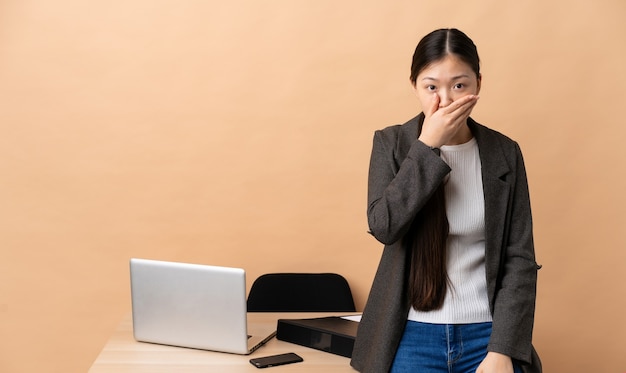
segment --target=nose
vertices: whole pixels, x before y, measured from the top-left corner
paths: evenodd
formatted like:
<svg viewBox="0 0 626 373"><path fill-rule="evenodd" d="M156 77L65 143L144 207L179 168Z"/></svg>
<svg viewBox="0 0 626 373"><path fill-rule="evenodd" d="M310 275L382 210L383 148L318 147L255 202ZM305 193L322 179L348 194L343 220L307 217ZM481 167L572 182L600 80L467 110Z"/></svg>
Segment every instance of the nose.
<svg viewBox="0 0 626 373"><path fill-rule="evenodd" d="M439 107L442 108L446 107L451 104L453 100L450 94L445 90L440 90L438 94L439 94Z"/></svg>

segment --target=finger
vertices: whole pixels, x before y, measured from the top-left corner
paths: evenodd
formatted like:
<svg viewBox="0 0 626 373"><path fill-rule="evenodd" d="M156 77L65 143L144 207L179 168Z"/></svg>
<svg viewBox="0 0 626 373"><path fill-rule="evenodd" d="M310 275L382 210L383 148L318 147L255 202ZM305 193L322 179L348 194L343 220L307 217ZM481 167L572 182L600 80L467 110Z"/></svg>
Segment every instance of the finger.
<svg viewBox="0 0 626 373"><path fill-rule="evenodd" d="M453 122L459 124L465 122L465 121L470 115L472 111L475 106L476 102L474 102L469 105L467 105L463 106L453 113L451 114L454 117Z"/></svg>
<svg viewBox="0 0 626 373"><path fill-rule="evenodd" d="M458 110L464 110L466 107L475 105L479 97L480 96L472 95L468 95L458 99L449 105L445 108L447 113L452 113Z"/></svg>
<svg viewBox="0 0 626 373"><path fill-rule="evenodd" d="M477 101L473 101L465 104L454 111L446 114L449 119L449 123L452 128L456 128L465 122L470 115Z"/></svg>
<svg viewBox="0 0 626 373"><path fill-rule="evenodd" d="M478 99L478 96L474 95L468 95L458 100L458 107L454 110L465 110L465 109L473 107L476 103Z"/></svg>
<svg viewBox="0 0 626 373"><path fill-rule="evenodd" d="M468 116L476 105L477 103L477 99L472 101L471 101L460 107L457 111L458 112L460 116Z"/></svg>

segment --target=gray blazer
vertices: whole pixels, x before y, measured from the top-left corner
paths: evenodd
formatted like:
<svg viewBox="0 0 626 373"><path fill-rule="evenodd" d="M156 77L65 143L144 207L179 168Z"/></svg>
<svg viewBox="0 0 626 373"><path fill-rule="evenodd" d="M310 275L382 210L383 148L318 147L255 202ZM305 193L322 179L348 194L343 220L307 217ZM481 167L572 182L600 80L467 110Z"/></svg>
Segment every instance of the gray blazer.
<svg viewBox="0 0 626 373"><path fill-rule="evenodd" d="M424 118L423 113L404 124L389 127L375 132L369 173L368 196L368 221L371 234L385 246L363 314L350 364L359 371L380 373L389 371L406 324L410 304L407 293L410 248L405 247L403 238L409 229L415 216L450 171L446 163L426 145L417 140ZM530 204L526 173L520 148L516 142L501 134L477 123L470 118L467 122L477 142L481 161L485 206L485 235L486 277L493 327L488 350L505 354L521 364L525 373L541 373L541 363L531 343L535 308L537 271L540 267L535 261Z"/></svg>

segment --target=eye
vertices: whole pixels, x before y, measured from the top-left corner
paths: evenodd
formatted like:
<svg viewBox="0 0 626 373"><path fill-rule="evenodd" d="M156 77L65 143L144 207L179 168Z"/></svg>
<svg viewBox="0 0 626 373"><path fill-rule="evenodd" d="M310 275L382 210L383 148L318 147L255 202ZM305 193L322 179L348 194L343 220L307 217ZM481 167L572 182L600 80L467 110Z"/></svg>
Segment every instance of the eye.
<svg viewBox="0 0 626 373"><path fill-rule="evenodd" d="M437 88L433 85L427 85L426 88L428 91L435 91L436 89Z"/></svg>
<svg viewBox="0 0 626 373"><path fill-rule="evenodd" d="M454 89L462 89L466 86L462 83L458 83L454 85Z"/></svg>

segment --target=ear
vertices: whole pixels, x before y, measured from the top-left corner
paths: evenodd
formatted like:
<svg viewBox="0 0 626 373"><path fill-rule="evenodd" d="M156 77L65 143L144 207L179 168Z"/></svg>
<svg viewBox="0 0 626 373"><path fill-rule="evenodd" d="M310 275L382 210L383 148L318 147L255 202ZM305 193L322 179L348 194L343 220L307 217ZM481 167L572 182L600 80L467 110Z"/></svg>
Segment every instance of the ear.
<svg viewBox="0 0 626 373"><path fill-rule="evenodd" d="M481 87L482 79L482 74L479 74L477 78L477 90L476 95L478 95L480 91Z"/></svg>

